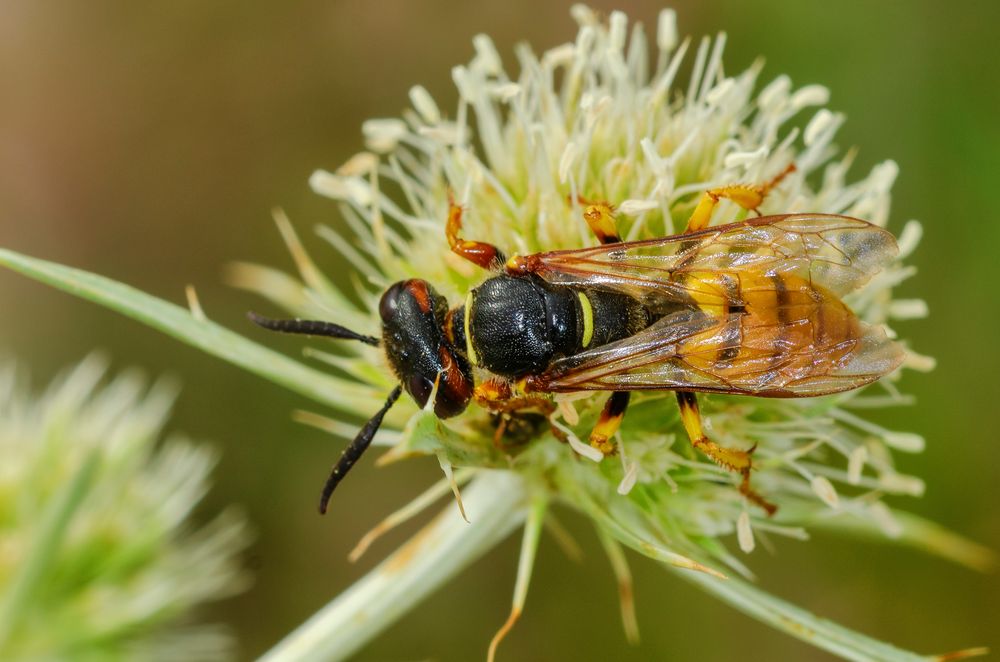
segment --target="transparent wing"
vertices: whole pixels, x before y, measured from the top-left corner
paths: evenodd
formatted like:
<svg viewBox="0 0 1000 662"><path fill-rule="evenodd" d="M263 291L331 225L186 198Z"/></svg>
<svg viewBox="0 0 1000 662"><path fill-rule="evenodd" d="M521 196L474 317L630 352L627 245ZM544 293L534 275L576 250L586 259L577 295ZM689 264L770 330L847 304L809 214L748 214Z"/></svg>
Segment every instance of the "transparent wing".
<svg viewBox="0 0 1000 662"><path fill-rule="evenodd" d="M587 390L685 390L732 393L770 397L804 397L846 391L868 384L899 366L903 359L903 348L888 339L882 329L862 323L838 302L829 301L815 304L787 303L766 313L753 311L714 316L694 308L669 314L634 336L555 361L546 372L536 378L536 386L552 392Z"/></svg>
<svg viewBox="0 0 1000 662"><path fill-rule="evenodd" d="M720 303L726 299L725 292L706 292L704 278L690 279L687 275L711 273L734 276L748 272L766 276L793 276L818 285L839 296L860 287L897 254L896 242L890 233L865 221L843 216L816 214L793 214L758 218L738 223L714 227L695 233L581 249L548 252L517 258L523 270L529 271L552 283L622 291L648 304L686 301L694 297L704 302L706 297L718 296Z"/></svg>

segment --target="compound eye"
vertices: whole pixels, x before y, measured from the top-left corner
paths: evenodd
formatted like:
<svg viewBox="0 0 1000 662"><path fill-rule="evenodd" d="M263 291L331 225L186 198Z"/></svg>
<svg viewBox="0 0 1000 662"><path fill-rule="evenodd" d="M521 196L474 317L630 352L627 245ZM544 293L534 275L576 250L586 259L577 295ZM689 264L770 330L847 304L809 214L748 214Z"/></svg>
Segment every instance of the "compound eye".
<svg viewBox="0 0 1000 662"><path fill-rule="evenodd" d="M398 282L388 288L381 298L379 306L379 312L384 323L395 317L400 295L405 290L404 282Z"/></svg>
<svg viewBox="0 0 1000 662"><path fill-rule="evenodd" d="M425 406L433 388L433 383L422 375L416 374L412 374L406 380L406 389L421 408Z"/></svg>

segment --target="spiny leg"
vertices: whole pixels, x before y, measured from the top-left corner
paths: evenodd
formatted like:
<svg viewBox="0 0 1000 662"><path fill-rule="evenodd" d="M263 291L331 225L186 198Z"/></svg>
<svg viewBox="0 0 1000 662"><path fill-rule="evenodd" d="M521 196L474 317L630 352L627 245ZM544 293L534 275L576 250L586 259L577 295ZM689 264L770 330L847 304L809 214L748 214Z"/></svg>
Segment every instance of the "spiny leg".
<svg viewBox="0 0 1000 662"><path fill-rule="evenodd" d="M776 513L777 507L766 500L750 487L750 473L752 469L752 462L751 458L754 448L747 451L723 447L710 440L704 433L696 394L689 391L676 391L682 422L693 446L723 468L741 474L742 478L739 490L746 498L766 511L770 515Z"/></svg>
<svg viewBox="0 0 1000 662"><path fill-rule="evenodd" d="M449 193L449 211L446 226L446 236L452 252L485 269L497 269L504 264L506 258L500 249L489 243L465 240L458 236L462 228L462 219L463 209L454 200L450 191Z"/></svg>
<svg viewBox="0 0 1000 662"><path fill-rule="evenodd" d="M769 192L775 188L781 181L796 169L793 162L767 183L760 185L734 184L706 190L688 221L685 233L690 233L705 229L709 225L713 211L721 199L729 199L744 209L761 215L758 210Z"/></svg>
<svg viewBox="0 0 1000 662"><path fill-rule="evenodd" d="M612 393L606 402L597 423L590 435L589 442L591 446L599 450L606 456L611 455L616 450L612 438L619 428L625 414L630 398L630 392L624 391L617 391Z"/></svg>

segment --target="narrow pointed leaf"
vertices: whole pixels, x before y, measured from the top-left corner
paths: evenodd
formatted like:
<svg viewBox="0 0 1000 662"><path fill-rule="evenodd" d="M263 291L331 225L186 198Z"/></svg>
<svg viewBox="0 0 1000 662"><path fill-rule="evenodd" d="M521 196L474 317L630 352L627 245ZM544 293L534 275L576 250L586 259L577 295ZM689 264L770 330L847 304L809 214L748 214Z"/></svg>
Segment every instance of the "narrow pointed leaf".
<svg viewBox="0 0 1000 662"><path fill-rule="evenodd" d="M355 413L372 408L370 403L384 399L384 393L322 373L254 342L211 321L198 319L187 309L155 297L129 286L96 274L27 256L0 248L0 264L41 282L114 310L298 393L343 412Z"/></svg>
<svg viewBox="0 0 1000 662"><path fill-rule="evenodd" d="M703 573L677 572L678 576L699 586L736 609L760 621L818 648L825 650L843 659L865 662L876 660L883 662L928 662L936 657L919 655L874 639L811 613L775 597L739 578L732 578L722 581Z"/></svg>

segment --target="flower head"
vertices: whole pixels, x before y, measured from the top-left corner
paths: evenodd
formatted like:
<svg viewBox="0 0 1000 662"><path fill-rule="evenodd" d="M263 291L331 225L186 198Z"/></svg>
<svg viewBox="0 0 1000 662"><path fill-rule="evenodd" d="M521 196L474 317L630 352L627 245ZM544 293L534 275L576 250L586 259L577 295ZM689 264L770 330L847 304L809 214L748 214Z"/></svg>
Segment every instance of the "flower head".
<svg viewBox="0 0 1000 662"><path fill-rule="evenodd" d="M337 287L316 265L282 213L277 224L298 266L299 278L259 265L236 264L231 279L298 317L327 320L368 336L381 326L378 299L393 282L423 278L455 305L488 275L450 251L444 233L452 195L464 209L464 236L518 255L595 244L579 200L606 200L615 206L618 234L628 241L680 232L705 189L737 183L761 184L796 166L758 209L763 214L806 212L847 215L887 227L896 164L887 160L860 177L848 178L854 151L841 155L832 141L845 118L825 108L830 94L818 84L795 88L787 75L761 82L761 64L731 75L723 67L724 38L679 41L673 11L662 11L652 40L618 11L605 20L587 7L576 6L577 39L537 55L527 45L517 48L518 75L508 75L489 37L477 35L473 61L451 71L460 98L454 112L445 111L419 85L410 91L412 106L399 118L371 120L362 127L368 147L334 172L316 172L310 180L314 190L337 201L349 233L316 229L351 269L348 288ZM524 606L541 527L551 502L581 511L593 522L623 589L622 612L628 633L636 633L623 545L662 562L724 601L771 625L849 659L924 660L838 626L769 595L745 581L757 540L774 535L805 539L812 528L867 534L929 550L978 568L992 558L984 549L884 503L884 495L919 496L924 483L896 469L894 455L921 451L924 439L913 433L886 429L867 420L864 410L910 403L897 386L898 372L862 390L796 401L714 395L704 399L707 434L724 447L755 451L753 486L781 508L774 518L751 506L738 489L740 478L693 452L669 392L636 393L616 440L619 453L606 457L582 442L598 417L605 396L576 393L557 397L549 421L519 420L512 444L496 443L497 424L487 411L474 406L445 422L404 396L388 414L373 442L392 447L383 460L428 453L437 457L446 477L377 526L354 550L358 556L383 532L453 491L458 500L409 542L273 649L264 660L343 658L523 522L524 534L511 616L497 637L508 630ZM113 307L344 413L377 412L398 385L381 349L364 343L345 344L334 352L310 348L308 357L328 364L336 374L322 374L214 325L195 305L189 312L103 278L0 250L2 264ZM919 223L894 224L899 256L845 301L864 322L886 327L895 319L925 316L923 301L894 299L894 288L914 271L904 263L920 241ZM302 419L349 439L357 428L334 418L302 413ZM904 369L929 370L934 364L903 341ZM724 199L711 219L717 224L741 219L746 212Z"/></svg>
<svg viewBox="0 0 1000 662"><path fill-rule="evenodd" d="M464 209L464 235L519 255L594 244L577 199L608 200L615 204L620 237L632 240L677 233L705 189L740 182L763 183L793 163L797 169L765 199L761 213L819 212L863 218L884 228L890 220L890 191L899 168L887 160L853 182L847 177L855 152L840 156L833 141L844 117L825 108L830 93L819 84L795 88L787 75L760 84L761 64L732 76L723 67L724 38L678 41L673 11L662 11L652 44L639 25L630 30L625 15L614 11L606 22L587 7L576 6L577 39L538 55L522 44L516 51L520 74L509 76L487 35L476 36L474 60L451 71L460 96L456 111L446 114L419 85L410 91L411 106L400 119L369 120L363 128L368 150L351 158L336 172L317 171L310 180L314 190L337 201L355 242L324 226L317 230L358 272L349 295L323 281L284 219L279 223L298 261L303 280L299 285L256 267L238 266L235 282L263 294L295 315L332 317L362 329L377 329L377 297L393 281L424 277L455 303L487 275L449 251L443 232L452 191ZM957 543L906 535L908 515L895 513L881 499L888 494L920 496L924 482L896 470L893 454L920 452L924 440L917 434L886 429L865 420L864 409L910 403L897 387L898 372L868 388L816 399L775 400L715 395L705 400L711 437L726 447L756 449L754 483L782 509L774 519L751 507L734 487L739 478L692 453L668 392L635 396L618 437L618 456L603 458L581 442L597 418L604 396L562 396L552 423L571 443L562 443L542 426L534 440L514 452L497 451L488 413L475 408L442 424L429 412L401 406L389 419L403 434L385 432L382 441L396 445L387 458L434 452L446 470L502 469L519 477L529 505L553 500L589 514L600 532L621 579L628 576L616 546L620 543L667 563L712 574L752 574L735 549L751 554L758 536L808 537L809 526L862 527L976 563ZM927 314L923 301L893 299L893 288L914 273L904 262L919 242L921 225L911 220L899 228L899 258L846 300L863 321L879 325ZM354 346L335 356L313 352L364 383L388 390L393 379L377 350ZM529 507L520 578L530 575L531 541L541 509ZM904 368L929 371L934 361L908 348ZM724 202L714 217L715 224L739 220L745 212ZM422 498L378 527L377 533L430 501ZM327 616L334 620L348 602L347 596L330 606ZM514 617L521 610L526 588L515 594ZM683 83L678 71L693 59L691 73ZM632 630L629 605L622 605L628 629Z"/></svg>
<svg viewBox="0 0 1000 662"><path fill-rule="evenodd" d="M633 240L678 233L705 189L735 183L763 183L792 164L797 168L765 199L761 213L818 212L860 217L884 228L890 221L890 191L899 168L887 160L853 182L847 177L855 152L840 155L833 141L844 117L825 108L830 93L819 84L795 88L787 75L760 84L761 64L732 75L723 68L724 38L678 41L673 11L663 10L652 42L639 25L630 30L625 15L614 11L606 21L585 6L572 11L580 29L575 41L538 54L522 44L516 52L520 73L509 75L488 36L476 36L473 61L451 71L460 99L453 113L444 112L422 86L410 90L411 107L398 119L370 120L363 127L368 150L354 156L335 172L317 171L310 180L315 191L337 201L354 241L325 226L317 230L357 272L350 292L341 292L321 276L282 217L278 222L301 268L300 284L258 267L239 265L234 272L235 283L263 294L295 315L332 318L364 331L378 329L377 298L393 282L418 276L434 284L454 305L488 275L450 252L443 232L452 193L464 208L464 235L519 255L595 244L578 199L607 200L615 204L620 237ZM560 398L552 423L570 443L563 443L541 425L530 443L502 452L492 441L495 428L487 412L474 407L445 423L407 403L387 419L403 434L384 430L381 441L395 446L388 459L418 452L436 454L451 479L450 466L462 467L466 478L490 468L516 475L528 505L554 501L589 514L615 560L619 542L666 563L715 575L752 574L738 552L752 553L757 537L776 535L805 539L810 526L866 527L888 538L935 546L905 535L907 516L895 513L881 499L888 494L920 496L924 482L896 470L893 454L919 452L924 440L917 434L886 429L865 420L864 409L910 403L897 387L898 372L865 389L819 398L789 401L713 395L704 404L712 438L728 448L756 448L754 484L782 509L774 519L751 507L735 487L739 478L691 452L669 392L637 394L620 430L617 456L603 457L581 442L593 425L605 398L584 393ZM893 288L914 273L904 262L919 242L920 224L911 221L898 226L899 258L846 300L861 319L876 325L927 314L923 301L893 299ZM394 381L378 350L357 345L336 355L310 352L382 394ZM713 218L715 224L739 220L746 212L724 201ZM905 369L929 370L934 361L906 347ZM533 508L529 506L522 565L532 557ZM430 502L424 497L382 524L377 532ZM956 547L941 543L937 551L959 557ZM348 432L341 423L326 421L328 430ZM686 62L692 67L685 83L678 73Z"/></svg>
<svg viewBox="0 0 1000 662"><path fill-rule="evenodd" d="M232 640L223 628L186 622L194 606L230 595L244 587L246 578L235 555L248 543L243 518L227 511L205 525L194 528L188 516L208 490L208 474L215 461L213 452L172 435L161 446L159 440L176 392L166 381L147 389L140 374L126 372L106 385L99 384L107 368L99 357L90 357L53 383L41 397L31 397L11 363L0 368L0 656L4 659L220 659L232 652Z"/></svg>
<svg viewBox="0 0 1000 662"><path fill-rule="evenodd" d="M508 75L488 36L476 36L474 60L452 70L460 101L450 120L422 87L411 89L412 107L399 119L371 120L363 128L369 150L351 158L336 172L316 172L310 181L315 190L338 201L355 242L324 226L317 230L358 270L352 293L341 292L324 280L293 239L304 281L298 286L253 267L238 267L234 279L300 316L321 316L365 330L378 329L377 299L392 282L417 277L428 280L454 304L489 275L450 252L443 233L451 191L465 209L463 236L489 242L515 255L595 244L577 199L608 200L615 205L620 236L632 240L678 233L705 189L740 182L763 183L793 163L797 169L767 196L761 213L819 212L848 215L886 226L896 164L887 160L855 183L847 179L854 152L838 158L833 139L844 118L826 109L828 90L815 84L796 89L785 75L760 85L761 64L728 76L721 61L726 37L678 42L672 11L662 12L653 45L639 26L629 32L625 14L614 12L607 22L580 5L572 12L581 27L575 42L535 55L526 45L518 48L519 75ZM513 454L497 452L488 413L475 407L426 436L415 434L413 405L400 407L389 418L396 425L411 421L395 452L430 451L459 467L505 468L529 478L529 484L570 505L635 509L645 537L667 527L675 550L734 567L722 544L742 528L741 546L748 552L754 529L802 537L801 523L838 512L869 520L892 536L897 529L880 498L885 494L920 495L923 483L894 469L892 451L918 452L924 442L918 435L887 430L866 421L859 408L908 402L892 376L870 388L819 399L777 400L724 396L707 397L705 408L713 439L734 449L756 447L754 483L784 510L775 522L751 508L733 487L739 478L690 452L669 392L636 395L622 426L617 457L599 458L578 441L592 428L605 395L561 397L556 422L572 443L562 444L543 428L531 446ZM903 263L918 242L921 226L912 220L901 229L899 259L847 299L855 312L868 323L885 324L893 318L924 315L923 302L892 300L892 288L914 272ZM350 347L346 356L312 353L364 382L387 392L394 379L377 348ZM732 222L746 212L724 201L712 222ZM907 367L927 369L934 362L909 350ZM691 58L694 66L686 84L677 73ZM601 462L575 462L578 452Z"/></svg>

